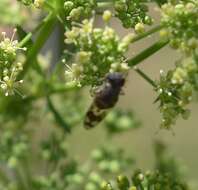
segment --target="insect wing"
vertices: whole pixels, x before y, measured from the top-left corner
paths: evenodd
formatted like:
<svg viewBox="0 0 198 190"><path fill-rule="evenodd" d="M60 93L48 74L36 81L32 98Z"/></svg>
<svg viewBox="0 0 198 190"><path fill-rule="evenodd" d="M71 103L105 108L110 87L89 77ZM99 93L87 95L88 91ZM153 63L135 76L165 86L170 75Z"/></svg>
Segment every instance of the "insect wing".
<svg viewBox="0 0 198 190"><path fill-rule="evenodd" d="M103 120L107 114L107 110L98 108L96 104L94 102L89 109L86 115L84 123L84 127L87 129L93 128L95 126Z"/></svg>

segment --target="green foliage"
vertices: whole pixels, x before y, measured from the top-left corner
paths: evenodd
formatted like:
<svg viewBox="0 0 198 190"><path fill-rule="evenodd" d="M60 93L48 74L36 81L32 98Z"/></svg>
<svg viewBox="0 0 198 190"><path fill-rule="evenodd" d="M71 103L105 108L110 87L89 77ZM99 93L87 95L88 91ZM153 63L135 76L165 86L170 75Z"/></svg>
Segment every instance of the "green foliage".
<svg viewBox="0 0 198 190"><path fill-rule="evenodd" d="M139 190L137 189L143 190L147 189L166 190L188 190L190 189L187 184L188 183L184 182L183 178L180 171L181 166L177 163L179 162L173 158L166 149L166 147L162 142L158 141L155 143L155 147L156 167L154 171L148 171L144 173L140 170L135 171L130 179L126 176L124 175L120 175L117 177L116 184L113 182L103 182L101 185L101 190L117 190L115 189L124 190Z"/></svg>
<svg viewBox="0 0 198 190"><path fill-rule="evenodd" d="M64 8L65 10L66 16L68 20L77 21L81 20L82 18L86 18L90 16L91 15L93 10L96 6L96 0L73 0L75 1L66 0L64 4Z"/></svg>
<svg viewBox="0 0 198 190"><path fill-rule="evenodd" d="M178 181L167 174L161 174L158 172L151 172L149 171L144 174L140 171L138 170L133 174L131 182L130 184L130 180L125 176L121 175L117 177L117 188L115 188L109 183L105 183L105 181L102 185L101 190L113 190L117 189L122 190L135 190L142 189L142 190L150 188L152 189L162 190L166 189L167 190L187 190L189 189L186 184Z"/></svg>
<svg viewBox="0 0 198 190"><path fill-rule="evenodd" d="M145 1L137 0L133 1L127 0L114 0L114 5L116 13L116 16L121 20L124 27L128 28L133 27L131 28L135 28L139 22L140 23L151 25L152 23L153 22L151 17L147 15L148 9L147 4L146 6Z"/></svg>
<svg viewBox="0 0 198 190"><path fill-rule="evenodd" d="M22 16L18 13L20 13L20 8L18 4L9 2L8 0L1 0L0 7L0 19L1 17L0 23L5 25L8 24L20 24L22 20Z"/></svg>
<svg viewBox="0 0 198 190"><path fill-rule="evenodd" d="M146 1L112 0L107 1L99 0L33 0L20 0L12 7L9 0L1 0L0 7L1 23L14 25L19 31L15 30L11 38L3 31L0 40L0 134L0 190L90 190L112 190L116 189L125 190L189 190L181 171L178 160L174 159L166 150L165 146L158 141L155 145L156 158L154 171L144 172L140 170L134 170L137 166L134 152L132 156L125 153L126 145L115 146L113 139L120 136L124 133L131 131L140 127L141 122L137 119L134 111L121 109L103 110L98 111L98 116L105 111L110 112L100 125L105 132L106 141L87 155L85 160L81 159L81 153L73 153L73 144L68 142L75 129L81 128L89 104L94 98L105 78L110 73L119 72L127 75L132 67L139 64L145 59L152 55L168 44L174 49L178 49L182 57L176 62L175 67L166 73L160 70L160 77L158 81L154 81L142 71L135 67L136 72L149 83L157 94L156 100L159 104L159 109L162 116L161 128L169 130L179 117L188 118L190 111L188 107L198 89L198 5L197 0L160 0ZM160 37L156 42L133 57L130 53L126 56L129 45L143 39L159 31ZM58 60L53 60L48 56L41 55L46 44L55 28L59 28L60 35L56 37L60 50L52 49L51 58L58 54ZM115 28L111 26L112 16L120 19L124 28L131 28L131 33L120 38ZM36 12L41 20L33 30L33 19L27 15L28 24L19 25L23 19L21 8L22 4L27 6L22 6L26 13L31 11ZM161 11L160 25L150 28L144 25L158 24L148 14L148 7L156 5ZM101 17L105 27L97 26L95 20ZM84 148L76 137L76 142L84 153ZM105 89L108 96L111 91L107 83ZM116 182L109 179L118 174ZM131 178L126 177L129 172L133 174ZM15 36L16 31L18 35L18 41ZM91 94L91 100L87 98ZM35 7L41 9L36 11Z"/></svg>
<svg viewBox="0 0 198 190"><path fill-rule="evenodd" d="M110 112L106 119L105 118L104 125L109 134L120 134L122 132L129 131L127 130L139 128L141 124L136 118L134 114L135 113L129 110L127 111L119 110L115 110L111 112Z"/></svg>

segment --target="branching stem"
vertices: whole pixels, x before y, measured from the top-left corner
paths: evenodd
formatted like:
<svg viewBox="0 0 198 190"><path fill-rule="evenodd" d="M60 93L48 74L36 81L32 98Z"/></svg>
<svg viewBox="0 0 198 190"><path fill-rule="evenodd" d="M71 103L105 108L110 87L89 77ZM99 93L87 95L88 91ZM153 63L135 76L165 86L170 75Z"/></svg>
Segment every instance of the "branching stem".
<svg viewBox="0 0 198 190"><path fill-rule="evenodd" d="M167 45L169 41L167 40L165 41L159 41L155 43L146 49L141 52L133 58L129 59L128 63L130 67L131 66L132 67L139 64L141 62L152 55L158 51L162 48L166 46Z"/></svg>
<svg viewBox="0 0 198 190"><path fill-rule="evenodd" d="M133 38L132 43L133 43L142 39L158 31L164 27L162 25L158 25L156 26L141 34L140 34Z"/></svg>
<svg viewBox="0 0 198 190"><path fill-rule="evenodd" d="M142 77L150 84L155 88L157 87L156 83L145 73L143 71L136 67L134 67L134 70Z"/></svg>

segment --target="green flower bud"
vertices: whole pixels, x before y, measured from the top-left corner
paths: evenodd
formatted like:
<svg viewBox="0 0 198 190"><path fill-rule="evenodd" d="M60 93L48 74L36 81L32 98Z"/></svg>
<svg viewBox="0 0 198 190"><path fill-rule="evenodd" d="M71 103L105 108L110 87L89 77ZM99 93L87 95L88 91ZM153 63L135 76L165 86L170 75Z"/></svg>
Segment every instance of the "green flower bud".
<svg viewBox="0 0 198 190"><path fill-rule="evenodd" d="M85 189L86 190L97 190L98 189L96 185L93 183L90 182L86 184Z"/></svg>
<svg viewBox="0 0 198 190"><path fill-rule="evenodd" d="M77 184L82 184L84 180L83 176L80 174L74 174L73 176L73 180L72 181Z"/></svg>
<svg viewBox="0 0 198 190"><path fill-rule="evenodd" d="M73 20L74 21L79 20L83 12L83 7L80 7L72 9L69 15L69 19Z"/></svg>
<svg viewBox="0 0 198 190"><path fill-rule="evenodd" d="M131 190L136 190L138 189L134 186L132 186L128 189Z"/></svg>
<svg viewBox="0 0 198 190"><path fill-rule="evenodd" d="M187 77L188 76L186 71L183 69L179 67L178 67L173 74L172 81L173 84L182 84L185 80Z"/></svg>
<svg viewBox="0 0 198 190"><path fill-rule="evenodd" d="M112 15L111 11L107 10L105 11L104 11L103 15L103 19L105 22L109 22L112 16Z"/></svg>
<svg viewBox="0 0 198 190"><path fill-rule="evenodd" d="M98 166L100 170L107 171L109 170L109 162L104 160L100 162Z"/></svg>
<svg viewBox="0 0 198 190"><path fill-rule="evenodd" d="M65 8L66 12L70 12L73 8L74 7L74 3L71 1L66 1L64 4L64 10Z"/></svg>
<svg viewBox="0 0 198 190"><path fill-rule="evenodd" d="M9 168L16 168L18 164L18 159L15 157L13 156L8 159L8 163L7 163Z"/></svg>
<svg viewBox="0 0 198 190"><path fill-rule="evenodd" d="M130 185L128 178L125 176L121 175L117 177L117 182L119 189L128 189Z"/></svg>
<svg viewBox="0 0 198 190"><path fill-rule="evenodd" d="M110 183L106 182L103 182L101 186L101 190L113 190L113 189Z"/></svg>
<svg viewBox="0 0 198 190"><path fill-rule="evenodd" d="M139 33L137 34L142 33L145 31L145 27L143 23L138 23L135 25L135 29L136 33Z"/></svg>
<svg viewBox="0 0 198 190"><path fill-rule="evenodd" d="M121 2L123 1L116 1L114 6L115 6L116 11L121 12L125 11L127 9L126 4L126 2L125 1Z"/></svg>
<svg viewBox="0 0 198 190"><path fill-rule="evenodd" d="M92 172L89 177L92 182L97 183L99 184L102 180L101 177L97 174L98 173Z"/></svg>
<svg viewBox="0 0 198 190"><path fill-rule="evenodd" d="M81 51L77 53L76 58L76 62L84 64L85 63L89 62L91 57L91 52Z"/></svg>
<svg viewBox="0 0 198 190"><path fill-rule="evenodd" d="M116 172L120 171L121 168L120 165L119 161L115 160L112 160L109 164L109 168L112 172Z"/></svg>
<svg viewBox="0 0 198 190"><path fill-rule="evenodd" d="M34 0L34 6L37 8L42 8L44 4L45 0Z"/></svg>
<svg viewBox="0 0 198 190"><path fill-rule="evenodd" d="M101 150L99 149L97 149L93 151L91 155L93 159L97 161L102 159L103 158L103 154Z"/></svg>

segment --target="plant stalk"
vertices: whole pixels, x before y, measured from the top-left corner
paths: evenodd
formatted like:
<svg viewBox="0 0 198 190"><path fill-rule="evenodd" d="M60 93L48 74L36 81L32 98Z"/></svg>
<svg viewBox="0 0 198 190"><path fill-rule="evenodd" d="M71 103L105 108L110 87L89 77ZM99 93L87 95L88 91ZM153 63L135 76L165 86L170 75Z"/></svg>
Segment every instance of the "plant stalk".
<svg viewBox="0 0 198 190"><path fill-rule="evenodd" d="M158 31L164 27L162 25L158 25L145 32L134 37L132 41L132 43L133 43L146 37Z"/></svg>
<svg viewBox="0 0 198 190"><path fill-rule="evenodd" d="M139 68L135 67L134 70L142 77L150 84L155 88L157 87L156 83L146 74L141 70Z"/></svg>
<svg viewBox="0 0 198 190"><path fill-rule="evenodd" d="M39 51L40 51L47 40L52 31L53 31L55 23L55 20L52 14L51 13L41 28L37 38L33 46L29 51L27 55L27 60L24 66L24 70L21 72L20 77L23 78L23 77L26 73L31 65L33 65L36 59L36 57Z"/></svg>
<svg viewBox="0 0 198 190"><path fill-rule="evenodd" d="M128 65L132 67L139 64L141 62L147 58L154 54L161 49L166 46L169 42L168 40L164 41L159 41L155 43L146 49L141 52L133 58L129 59L128 64Z"/></svg>

